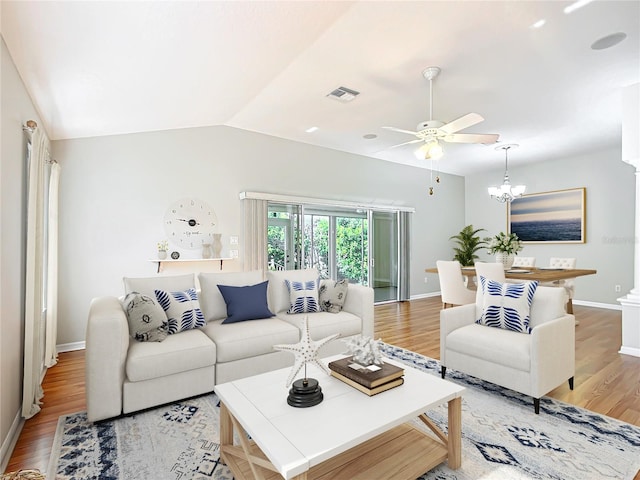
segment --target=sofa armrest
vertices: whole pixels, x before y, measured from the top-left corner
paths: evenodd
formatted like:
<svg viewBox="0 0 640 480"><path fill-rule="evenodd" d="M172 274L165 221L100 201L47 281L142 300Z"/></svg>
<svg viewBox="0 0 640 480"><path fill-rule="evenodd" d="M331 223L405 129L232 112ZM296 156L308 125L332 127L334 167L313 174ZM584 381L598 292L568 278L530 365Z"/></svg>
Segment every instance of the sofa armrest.
<svg viewBox="0 0 640 480"><path fill-rule="evenodd" d="M440 363L446 366L446 338L448 334L457 329L474 323L476 320L476 304L468 304L440 310Z"/></svg>
<svg viewBox="0 0 640 480"><path fill-rule="evenodd" d="M562 383L575 375L575 316L567 314L555 319L544 322L532 329L531 349L532 395L539 398Z"/></svg>
<svg viewBox="0 0 640 480"><path fill-rule="evenodd" d="M130 338L127 318L120 301L115 297L99 297L93 299L90 306L86 335L86 363L85 372L87 415L89 421L96 421L120 415L122 411L122 394L125 375L125 366Z"/></svg>
<svg viewBox="0 0 640 480"><path fill-rule="evenodd" d="M374 338L374 293L372 288L354 284L349 284L345 301L343 307L343 311L351 313L361 318L362 324L362 335Z"/></svg>

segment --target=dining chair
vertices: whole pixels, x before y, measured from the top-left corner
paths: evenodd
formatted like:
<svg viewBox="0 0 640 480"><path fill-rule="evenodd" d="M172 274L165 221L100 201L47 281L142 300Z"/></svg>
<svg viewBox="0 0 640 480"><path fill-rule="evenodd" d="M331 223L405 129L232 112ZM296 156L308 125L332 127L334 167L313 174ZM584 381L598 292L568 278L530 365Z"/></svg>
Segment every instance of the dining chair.
<svg viewBox="0 0 640 480"><path fill-rule="evenodd" d="M574 298L575 288L575 284L574 279L567 279L565 280L559 280L552 282L546 282L545 285L560 287L564 288L568 296L568 300L566 305L567 313L573 314L572 299ZM562 258L564 257L551 257L549 263L549 267L553 268L574 269L576 266L576 258L570 257Z"/></svg>
<svg viewBox="0 0 640 480"><path fill-rule="evenodd" d="M525 257L515 256L514 261L512 265L512 267L535 267L536 259L535 257Z"/></svg>
<svg viewBox="0 0 640 480"><path fill-rule="evenodd" d="M475 302L476 298L476 292L465 287L460 263L457 261L444 261L440 260L436 262L440 285L443 310L449 306L470 304Z"/></svg>

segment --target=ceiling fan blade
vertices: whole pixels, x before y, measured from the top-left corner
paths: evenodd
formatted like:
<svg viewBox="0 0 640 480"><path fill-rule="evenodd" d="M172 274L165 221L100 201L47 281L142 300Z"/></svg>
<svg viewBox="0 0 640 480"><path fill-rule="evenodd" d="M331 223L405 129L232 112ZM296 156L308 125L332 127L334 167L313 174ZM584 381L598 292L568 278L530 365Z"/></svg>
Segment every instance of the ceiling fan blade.
<svg viewBox="0 0 640 480"><path fill-rule="evenodd" d="M394 148L410 144L418 143L424 141L421 139L414 139L416 140L409 141L391 146L386 149L389 149Z"/></svg>
<svg viewBox="0 0 640 480"><path fill-rule="evenodd" d="M447 142L460 143L474 143L489 144L497 142L499 135L497 134L451 134L444 137L443 136L443 140Z"/></svg>
<svg viewBox="0 0 640 480"><path fill-rule="evenodd" d="M385 129L401 133L411 134L412 135L417 135L417 132L413 131L405 130L406 129L401 129L394 127L384 126L381 128Z"/></svg>
<svg viewBox="0 0 640 480"><path fill-rule="evenodd" d="M440 127L440 131L446 134L452 134L484 121L484 118L480 115L476 113L469 113Z"/></svg>

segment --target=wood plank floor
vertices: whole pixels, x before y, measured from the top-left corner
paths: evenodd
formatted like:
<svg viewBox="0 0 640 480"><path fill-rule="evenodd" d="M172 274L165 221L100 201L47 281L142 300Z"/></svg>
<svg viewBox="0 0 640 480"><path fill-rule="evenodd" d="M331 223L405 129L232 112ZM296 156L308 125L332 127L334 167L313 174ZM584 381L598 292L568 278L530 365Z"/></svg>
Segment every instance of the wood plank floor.
<svg viewBox="0 0 640 480"><path fill-rule="evenodd" d="M550 392L549 396L635 425L640 426L640 358L618 354L621 336L621 311L574 306L574 313L581 323L576 328L576 365L575 388L572 392L566 384ZM84 383L84 350L59 354L59 363L47 372L43 386L45 393L42 411L32 419L27 420L7 467L7 472L23 469L38 469L45 473L48 462L58 417L86 409ZM412 350L433 358L439 358L439 324L440 296L408 302L379 305L375 307L375 336L388 343ZM635 479L640 480L640 471Z"/></svg>

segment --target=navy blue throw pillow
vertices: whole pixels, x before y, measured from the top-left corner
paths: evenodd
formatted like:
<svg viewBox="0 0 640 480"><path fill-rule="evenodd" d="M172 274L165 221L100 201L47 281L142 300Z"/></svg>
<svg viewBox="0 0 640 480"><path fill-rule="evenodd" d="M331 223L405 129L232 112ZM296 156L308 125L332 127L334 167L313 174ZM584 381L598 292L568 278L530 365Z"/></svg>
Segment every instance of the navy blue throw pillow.
<svg viewBox="0 0 640 480"><path fill-rule="evenodd" d="M227 318L221 323L226 324L239 322L249 320L269 318L274 316L267 306L267 289L268 281L254 285L238 287L237 286L217 285L225 301L227 308Z"/></svg>

